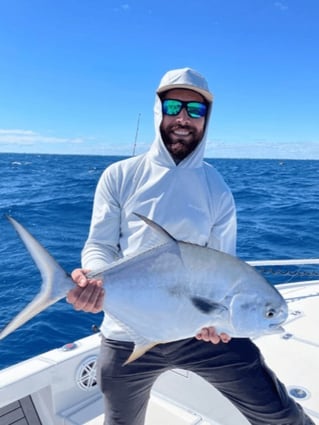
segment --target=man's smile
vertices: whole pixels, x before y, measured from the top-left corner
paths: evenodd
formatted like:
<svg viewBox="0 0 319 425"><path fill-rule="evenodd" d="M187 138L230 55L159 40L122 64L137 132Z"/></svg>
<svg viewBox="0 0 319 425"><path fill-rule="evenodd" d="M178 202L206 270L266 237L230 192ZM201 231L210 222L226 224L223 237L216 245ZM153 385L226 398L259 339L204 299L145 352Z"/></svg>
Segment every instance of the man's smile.
<svg viewBox="0 0 319 425"><path fill-rule="evenodd" d="M180 129L177 129L173 130L173 134L177 135L178 136L187 136L192 133L190 132L192 131L188 130L179 128Z"/></svg>

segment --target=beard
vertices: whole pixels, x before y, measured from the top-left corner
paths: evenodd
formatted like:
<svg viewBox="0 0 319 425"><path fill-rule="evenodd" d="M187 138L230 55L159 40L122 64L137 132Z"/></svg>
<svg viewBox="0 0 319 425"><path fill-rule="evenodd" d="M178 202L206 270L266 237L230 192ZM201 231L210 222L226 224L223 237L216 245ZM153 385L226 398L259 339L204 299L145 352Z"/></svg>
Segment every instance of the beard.
<svg viewBox="0 0 319 425"><path fill-rule="evenodd" d="M162 139L166 148L173 158L176 163L181 161L186 158L189 154L193 152L200 143L203 136L203 132L199 132L196 128L189 126L175 125L164 127L162 125L160 128ZM184 131L188 133L187 135L179 135L174 132L178 131Z"/></svg>

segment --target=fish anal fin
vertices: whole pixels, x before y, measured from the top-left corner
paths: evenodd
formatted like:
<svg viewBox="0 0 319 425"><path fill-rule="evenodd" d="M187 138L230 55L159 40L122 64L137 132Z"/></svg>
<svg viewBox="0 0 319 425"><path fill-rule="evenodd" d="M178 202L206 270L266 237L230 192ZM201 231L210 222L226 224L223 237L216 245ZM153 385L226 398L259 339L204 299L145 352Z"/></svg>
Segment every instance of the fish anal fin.
<svg viewBox="0 0 319 425"><path fill-rule="evenodd" d="M133 351L129 357L123 364L123 366L127 365L130 363L131 363L136 360L143 355L148 351L158 344L158 342L150 342L149 344L141 345L135 345Z"/></svg>

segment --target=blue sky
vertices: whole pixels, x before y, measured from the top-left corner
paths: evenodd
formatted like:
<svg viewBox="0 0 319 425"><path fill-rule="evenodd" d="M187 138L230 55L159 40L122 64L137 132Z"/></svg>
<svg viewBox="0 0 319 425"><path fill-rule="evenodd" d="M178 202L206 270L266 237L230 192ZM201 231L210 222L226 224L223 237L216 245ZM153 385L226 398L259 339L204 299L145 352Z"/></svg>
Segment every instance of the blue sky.
<svg viewBox="0 0 319 425"><path fill-rule="evenodd" d="M140 117L136 153L146 151L154 136L153 113L154 93L161 77L169 69L190 66L205 75L215 96L215 100L206 153L206 157L251 157L319 159L319 2L315 0L147 0L0 0L0 152L72 153L83 154L130 155L133 149L139 113Z"/></svg>

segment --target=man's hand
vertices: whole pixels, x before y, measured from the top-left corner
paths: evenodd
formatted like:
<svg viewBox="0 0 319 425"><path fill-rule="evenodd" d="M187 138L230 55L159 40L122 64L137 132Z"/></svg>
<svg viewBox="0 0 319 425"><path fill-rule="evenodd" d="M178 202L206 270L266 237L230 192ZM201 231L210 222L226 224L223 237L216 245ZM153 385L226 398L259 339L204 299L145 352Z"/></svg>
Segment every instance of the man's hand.
<svg viewBox="0 0 319 425"><path fill-rule="evenodd" d="M82 310L86 312L97 313L103 310L103 306L104 294L105 292L102 286L103 284L102 280L98 279L87 279L86 274L90 271L85 269L75 269L71 275L73 280L77 285L72 289L68 293L66 298L68 303L72 304L75 310Z"/></svg>
<svg viewBox="0 0 319 425"><path fill-rule="evenodd" d="M206 342L210 342L214 344L218 344L221 340L224 343L228 343L231 339L231 337L225 333L217 334L217 333L214 327L204 327L196 336L197 340L202 340Z"/></svg>

